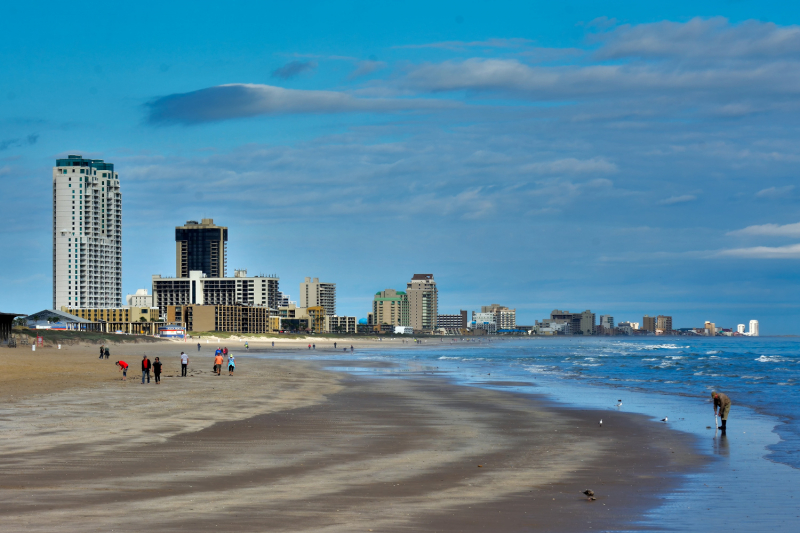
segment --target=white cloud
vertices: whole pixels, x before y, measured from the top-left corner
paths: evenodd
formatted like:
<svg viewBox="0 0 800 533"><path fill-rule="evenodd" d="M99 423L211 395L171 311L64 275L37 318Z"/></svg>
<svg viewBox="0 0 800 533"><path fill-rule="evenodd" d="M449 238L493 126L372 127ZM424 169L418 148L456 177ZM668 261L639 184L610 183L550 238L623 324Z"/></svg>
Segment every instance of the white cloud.
<svg viewBox="0 0 800 533"><path fill-rule="evenodd" d="M763 198L779 198L783 197L794 189L794 185L789 185L781 187L772 187L761 190L756 193L756 197Z"/></svg>
<svg viewBox="0 0 800 533"><path fill-rule="evenodd" d="M671 205L688 202L694 201L698 198L694 195L688 195L673 196L669 198L657 202L661 205Z"/></svg>
<svg viewBox="0 0 800 533"><path fill-rule="evenodd" d="M732 25L726 18L718 17L707 19L697 17L685 22L660 21L656 23L620 26L610 31L596 35L593 40L603 42L596 56L602 59L614 59L635 57L646 58L665 58L698 59L704 62L724 59L800 57L800 25L784 26L752 20Z"/></svg>
<svg viewBox="0 0 800 533"><path fill-rule="evenodd" d="M800 244L795 244L779 247L769 247L763 246L725 250L718 252L718 256L728 256L744 258L763 259L793 259L800 258Z"/></svg>
<svg viewBox="0 0 800 533"><path fill-rule="evenodd" d="M730 236L767 236L790 237L800 237L800 222L785 225L769 224L749 226L745 228L727 233Z"/></svg>
<svg viewBox="0 0 800 533"><path fill-rule="evenodd" d="M618 167L614 164L601 157L597 157L589 159L566 158L548 162L539 162L526 165L520 169L524 172L528 172L542 175L607 174L617 172Z"/></svg>

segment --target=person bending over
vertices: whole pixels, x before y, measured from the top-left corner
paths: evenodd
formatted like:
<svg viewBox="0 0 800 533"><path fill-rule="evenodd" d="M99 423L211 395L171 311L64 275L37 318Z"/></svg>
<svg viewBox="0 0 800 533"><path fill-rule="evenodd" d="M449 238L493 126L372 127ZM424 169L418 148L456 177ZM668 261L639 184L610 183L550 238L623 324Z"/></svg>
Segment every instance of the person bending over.
<svg viewBox="0 0 800 533"><path fill-rule="evenodd" d="M129 365L124 361L119 360L115 364L120 367L119 369L122 373L122 381L126 381L127 370Z"/></svg>
<svg viewBox="0 0 800 533"><path fill-rule="evenodd" d="M713 399L714 411L716 417L718 410L721 421L721 426L718 428L724 432L726 431L727 418L731 407L731 400L727 395L713 391L712 391L711 395Z"/></svg>

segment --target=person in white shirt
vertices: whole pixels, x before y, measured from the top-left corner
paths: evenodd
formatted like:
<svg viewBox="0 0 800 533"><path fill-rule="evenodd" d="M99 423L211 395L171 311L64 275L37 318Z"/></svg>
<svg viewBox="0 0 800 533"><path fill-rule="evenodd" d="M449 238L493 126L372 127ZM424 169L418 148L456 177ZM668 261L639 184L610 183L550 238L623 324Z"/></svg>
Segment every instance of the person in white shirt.
<svg viewBox="0 0 800 533"><path fill-rule="evenodd" d="M181 375L182 377L186 377L187 373L187 368L189 360L188 355L183 352L181 352L180 361L181 359Z"/></svg>

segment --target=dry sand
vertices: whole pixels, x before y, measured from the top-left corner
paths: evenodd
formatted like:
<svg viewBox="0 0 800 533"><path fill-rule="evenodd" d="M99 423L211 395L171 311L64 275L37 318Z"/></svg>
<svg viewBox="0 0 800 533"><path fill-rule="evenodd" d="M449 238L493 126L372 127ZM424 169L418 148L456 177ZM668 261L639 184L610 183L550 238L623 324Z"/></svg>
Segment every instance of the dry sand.
<svg viewBox="0 0 800 533"><path fill-rule="evenodd" d="M597 412L565 409L538 398L452 385L439 378L363 379L323 370L321 364L238 356L235 377L212 375L210 355L190 355L191 377L179 378L178 344L170 342L145 346L113 346L111 361L97 360L96 346L28 351L0 348L0 521L5 531L437 531L579 531L618 528L633 519L678 482L678 475L699 461L686 437L636 415L603 412L604 427L597 428ZM138 369L143 349L166 362L163 384L141 385ZM122 382L113 362L122 357L131 365L127 382ZM599 499L588 503L579 492L592 487Z"/></svg>

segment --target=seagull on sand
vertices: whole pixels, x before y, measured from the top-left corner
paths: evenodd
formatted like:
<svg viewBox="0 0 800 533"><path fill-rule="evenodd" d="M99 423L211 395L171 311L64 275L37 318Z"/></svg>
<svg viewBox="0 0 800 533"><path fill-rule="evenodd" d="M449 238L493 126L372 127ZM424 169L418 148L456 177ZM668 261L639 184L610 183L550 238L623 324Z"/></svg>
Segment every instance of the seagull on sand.
<svg viewBox="0 0 800 533"><path fill-rule="evenodd" d="M597 499L594 497L594 493L593 490L589 489L584 490L586 491L582 491L583 494L587 496L588 500L592 501Z"/></svg>
<svg viewBox="0 0 800 533"><path fill-rule="evenodd" d="M599 422L599 426L602 426L603 423L602 418Z"/></svg>
<svg viewBox="0 0 800 533"><path fill-rule="evenodd" d="M668 417L666 417L660 420L663 422L667 422L668 421Z"/></svg>
<svg viewBox="0 0 800 533"><path fill-rule="evenodd" d="M623 404L621 399L619 399L618 402L617 407L621 407Z"/></svg>

